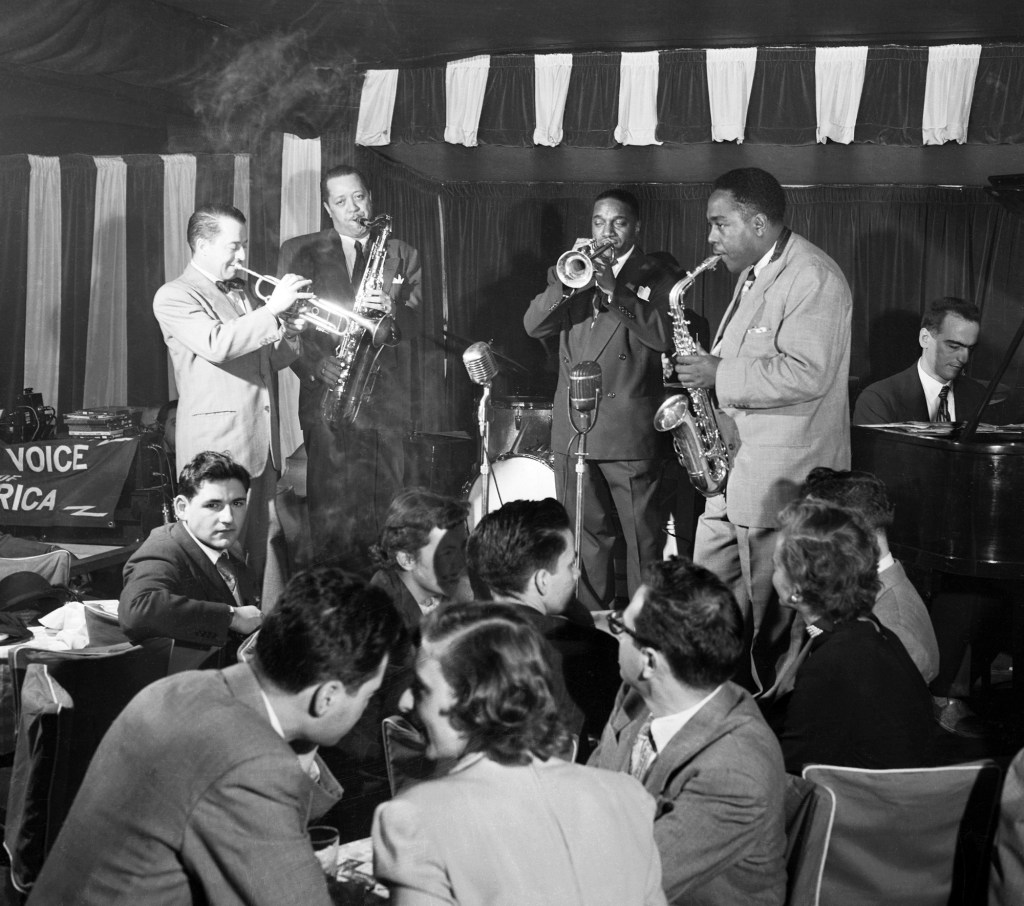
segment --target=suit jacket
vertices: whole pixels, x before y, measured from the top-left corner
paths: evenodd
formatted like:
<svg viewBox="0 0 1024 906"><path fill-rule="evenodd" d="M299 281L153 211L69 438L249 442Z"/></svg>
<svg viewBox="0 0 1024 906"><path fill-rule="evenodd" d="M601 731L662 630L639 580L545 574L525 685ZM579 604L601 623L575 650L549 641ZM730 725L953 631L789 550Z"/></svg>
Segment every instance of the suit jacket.
<svg viewBox="0 0 1024 906"><path fill-rule="evenodd" d="M179 396L176 436L176 459L178 472L198 453L208 450L228 453L255 477L265 472L269 450L274 465L281 465L275 372L292 362L300 347L299 339L285 339L283 326L266 306L257 304L246 315L239 315L230 298L190 264L179 278L160 287L152 305L171 358Z"/></svg>
<svg viewBox="0 0 1024 906"><path fill-rule="evenodd" d="M189 534L183 523L157 526L130 559L124 567L124 585L120 598L118 617L125 634L134 642L156 637L168 637L194 645L223 646L229 641L229 626L236 601L216 567ZM233 557L241 597L245 603L258 604L252 579L243 563Z"/></svg>
<svg viewBox="0 0 1024 906"><path fill-rule="evenodd" d="M907 369L870 385L863 390L857 399L853 419L853 425L879 424L906 421L929 421L928 405L920 379L917 361ZM984 386L962 375L952 385L957 421L965 421L976 410L984 396Z"/></svg>
<svg viewBox="0 0 1024 906"><path fill-rule="evenodd" d="M664 888L670 904L782 904L785 894L784 769L779 744L746 691L727 681L657 755L643 785L656 798L655 835L662 861ZM623 686L599 747L589 761L593 766L629 772L631 751L642 725L650 714L638 692Z"/></svg>
<svg viewBox="0 0 1024 906"><path fill-rule="evenodd" d="M878 574L881 584L872 613L899 638L926 683L931 682L939 673L939 651L934 629L928 612L922 599L907 576L902 564L898 560Z"/></svg>
<svg viewBox="0 0 1024 906"><path fill-rule="evenodd" d="M30 901L40 904L183 906L190 904L237 906L330 905L324 874L309 845L305 827L340 798L341 789L321 762L319 785L308 777L290 746L272 728L256 679L248 665L238 664L221 671L189 671L147 686L121 713L101 743L65 823L34 888Z"/></svg>
<svg viewBox="0 0 1024 906"><path fill-rule="evenodd" d="M468 757L447 776L412 786L376 811L373 832L375 875L393 890L404 888L425 894L439 904L507 906L590 906L664 903L658 854L650 831L655 804L634 779L552 759L523 766L504 766L485 758Z"/></svg>
<svg viewBox="0 0 1024 906"><path fill-rule="evenodd" d="M378 360L380 372L374 385L372 397L360 412L356 426L387 428L405 433L411 425L411 384L413 339L420 333L418 319L422 301L421 270L417 250L401 240L389 238L383 273L383 289L393 295L393 313L400 336L399 345L383 349ZM313 280L310 289L318 298L350 307L356 292L349 275L340 237L334 227L293 238L283 243L279 254L278 275L296 273ZM299 417L302 428L307 431L319 420L322 385L316 377L323 357L333 356L338 343L337 338L319 331L306 330L301 354L292 367L300 379Z"/></svg>
<svg viewBox="0 0 1024 906"><path fill-rule="evenodd" d="M1024 749L1014 757L1007 769L1005 782L1001 794L1001 802L992 858L993 864L990 876L989 899L990 906L1018 906L1024 885Z"/></svg>
<svg viewBox="0 0 1024 906"><path fill-rule="evenodd" d="M796 674L792 695L779 700L771 714L772 724L777 727L788 773L800 774L805 764L818 763L875 769L920 767L928 764L932 724L932 702L926 685L897 636L870 617L841 622L812 640L806 658Z"/></svg>
<svg viewBox="0 0 1024 906"><path fill-rule="evenodd" d="M792 233L779 258L765 266L730 318L728 311L719 330L721 362L717 372L715 389L719 403L737 425L740 443L726 491L727 516L732 523L753 527L774 528L778 511L794 498L800 484L813 467L850 468L848 385L852 297L845 277L832 259L801 236ZM739 297L745 274L740 274L730 311Z"/></svg>
<svg viewBox="0 0 1024 906"><path fill-rule="evenodd" d="M594 428L588 436L587 453L594 460L654 459L671 455L671 438L653 429L653 416L666 396L660 355L672 351L672 332L668 311L668 294L664 289L655 292L641 279L650 274L650 267L639 247L635 247L616 278L616 288L608 304L602 301L600 313L593 319L593 301L596 295L602 300L608 299L601 290L584 290L565 303L560 303L564 289L552 267L548 272L548 288L533 299L523 318L526 332L535 339L559 335L559 373L553 409L552 449L563 453L575 434L567 413L569 378L572 367L587 359L595 361L601 366L603 395Z"/></svg>

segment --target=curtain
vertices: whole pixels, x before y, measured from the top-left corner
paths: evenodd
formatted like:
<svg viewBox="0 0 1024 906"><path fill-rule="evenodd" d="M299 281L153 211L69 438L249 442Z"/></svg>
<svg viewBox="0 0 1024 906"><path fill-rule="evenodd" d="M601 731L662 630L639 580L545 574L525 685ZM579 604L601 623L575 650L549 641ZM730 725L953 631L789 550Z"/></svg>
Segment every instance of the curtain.
<svg viewBox="0 0 1024 906"><path fill-rule="evenodd" d="M620 69L620 54L583 53L573 55L573 64L567 93L563 123L563 143L572 146L610 148L616 146L613 131L617 115Z"/></svg>
<svg viewBox="0 0 1024 906"><path fill-rule="evenodd" d="M363 84L356 131L356 143L366 146L387 145L391 140L391 127L395 104L398 80L398 70L367 70Z"/></svg>
<svg viewBox="0 0 1024 906"><path fill-rule="evenodd" d="M855 142L873 142L883 144L920 144L927 62L927 49L889 46L869 49L865 73L865 81L855 135Z"/></svg>
<svg viewBox="0 0 1024 906"><path fill-rule="evenodd" d="M28 225L30 168L26 156L20 156L0 157L0 196L5 200L0 209L0 233L5 239L0 245L0 261L4 278L4 296L0 308L3 314L5 343L4 354L0 355L0 408L6 409L13 404L24 387L26 310L25 303L27 289ZM46 404L55 406L55 400L47 399Z"/></svg>
<svg viewBox="0 0 1024 906"><path fill-rule="evenodd" d="M399 70L395 107L392 123L392 142L444 141L446 103L445 80L445 70L440 67L421 67Z"/></svg>
<svg viewBox="0 0 1024 906"><path fill-rule="evenodd" d="M525 147L531 144L536 118L534 81L534 55L491 56L477 135L478 143Z"/></svg>
<svg viewBox="0 0 1024 906"><path fill-rule="evenodd" d="M980 55L970 115L968 137L970 142L1005 143L1024 143L1024 92L1017 87L1024 81L1024 47L999 45L983 48Z"/></svg>
<svg viewBox="0 0 1024 906"><path fill-rule="evenodd" d="M533 138L535 144L552 147L560 145L563 135L563 124L567 94L572 68L572 54L545 54L534 56L534 95L536 115L536 126Z"/></svg>
<svg viewBox="0 0 1024 906"><path fill-rule="evenodd" d="M618 122L614 134L616 141L624 145L648 145L661 143L656 139L657 121L657 98L659 79L659 55L657 51L621 54L618 114Z"/></svg>
<svg viewBox="0 0 1024 906"><path fill-rule="evenodd" d="M25 382L41 392L46 403L52 405L57 398L59 382L61 254L60 243L60 167L58 158L29 156L30 172L28 219L28 245L25 348Z"/></svg>
<svg viewBox="0 0 1024 906"><path fill-rule="evenodd" d="M744 141L747 118L758 53L757 48L727 48L723 49L707 49L706 54L706 63L712 125L712 141Z"/></svg>
<svg viewBox="0 0 1024 906"><path fill-rule="evenodd" d="M980 44L968 45L951 45L928 48L928 63L922 127L924 144L940 144L952 140L962 144L966 141L968 122L981 48Z"/></svg>
<svg viewBox="0 0 1024 906"><path fill-rule="evenodd" d="M815 57L815 86L817 130L816 137L818 142L825 143L828 139L845 144L852 142L863 88L867 54L867 46L852 47L818 48Z"/></svg>
<svg viewBox="0 0 1024 906"><path fill-rule="evenodd" d="M747 111L746 141L778 144L812 144L816 139L815 57L813 48L788 47L784 48L763 48L759 50Z"/></svg>
<svg viewBox="0 0 1024 906"><path fill-rule="evenodd" d="M84 392L84 406L125 405L127 400L127 335L126 320L127 298L126 273L126 164L122 158L96 158L97 173L92 272L90 288Z"/></svg>
<svg viewBox="0 0 1024 906"><path fill-rule="evenodd" d="M661 53L658 99L658 138L665 142L709 142L711 138L711 119L707 69L704 50L674 50Z"/></svg>
<svg viewBox="0 0 1024 906"><path fill-rule="evenodd" d="M446 123L444 137L446 142L473 147L478 144L477 135L490 65L490 58L487 54L447 63L446 76Z"/></svg>

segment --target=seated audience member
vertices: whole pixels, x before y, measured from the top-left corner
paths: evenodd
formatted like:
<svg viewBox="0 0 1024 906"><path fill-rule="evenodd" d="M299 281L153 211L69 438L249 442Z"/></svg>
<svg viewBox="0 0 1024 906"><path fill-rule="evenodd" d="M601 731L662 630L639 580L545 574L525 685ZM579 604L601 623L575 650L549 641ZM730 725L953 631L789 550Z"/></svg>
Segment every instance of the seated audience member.
<svg viewBox="0 0 1024 906"><path fill-rule="evenodd" d="M878 576L881 585L872 612L884 626L892 630L903 643L926 683L935 678L939 668L939 653L934 630L924 603L906 574L901 563L893 557L888 545L887 528L893 522L894 510L884 483L872 473L858 471L837 471L825 468L815 468L810 474L802 489L802 496L847 508L858 514L873 532L879 549Z"/></svg>
<svg viewBox="0 0 1024 906"><path fill-rule="evenodd" d="M252 580L244 564L230 553L245 522L249 476L245 468L225 454L206 451L195 456L183 469L179 478L179 493L173 501L177 523L156 527L124 567L124 587L120 597L119 620L128 638L135 642L154 637L169 637L192 646L233 647L260 626L262 618Z"/></svg>
<svg viewBox="0 0 1024 906"><path fill-rule="evenodd" d="M591 748L590 739L597 740L609 716L620 683L617 662L617 645L611 636L595 628L589 610L577 603L584 625L567 619L579 573L575 557L574 538L567 512L554 498L540 501L512 501L484 517L471 534L467 546L467 562L471 577L485 587L492 601L520 605L525 618L543 635L552 647L556 694L568 727L579 741L579 759L585 761Z"/></svg>
<svg viewBox="0 0 1024 906"><path fill-rule="evenodd" d="M990 879L989 900L990 906L1019 906L1024 885L1024 749L1016 755L1008 767L1002 791L998 827L995 838Z"/></svg>
<svg viewBox="0 0 1024 906"><path fill-rule="evenodd" d="M379 568L370 581L390 593L408 627L416 627L423 616L445 599L471 599L465 569L466 521L469 503L438 495L424 488L409 488L397 494L390 504L381 537L371 552Z"/></svg>
<svg viewBox="0 0 1024 906"><path fill-rule="evenodd" d="M620 672L625 683L590 765L627 772L640 779L657 802L653 832L661 855L665 893L672 904L782 904L785 895L784 766L778 743L748 692L729 680L744 653L743 617L732 594L713 573L678 557L647 567L643 582L623 613L610 616L608 625L618 637Z"/></svg>
<svg viewBox="0 0 1024 906"><path fill-rule="evenodd" d="M869 528L851 511L815 500L799 500L780 513L781 532L776 548L773 581L781 603L796 610L812 640L805 659L796 671L792 692L779 698L769 710L769 719L778 733L788 771L798 775L805 764L820 763L877 769L916 767L927 764L931 729L931 702L924 681L899 638L871 613L879 589L877 544Z"/></svg>
<svg viewBox="0 0 1024 906"><path fill-rule="evenodd" d="M156 682L139 694L116 720L100 746L29 900L35 905L70 903L93 906L194 903L280 906L284 903L331 904L325 875L310 846L305 828L341 797L341 788L316 754L316 747L334 745L358 719L405 630L388 596L333 569L322 568L294 576L274 612L268 615L257 640L254 660L217 671L188 671Z"/></svg>
<svg viewBox="0 0 1024 906"><path fill-rule="evenodd" d="M414 785L376 811L373 832L375 874L389 889L395 906L430 903L503 905L585 903L589 906L664 903L658 854L650 831L655 804L634 779L561 761L552 755L564 746L565 732L553 693L551 671L540 635L525 620L521 608L482 602L444 606L423 619L414 686L402 700L426 732L428 757L452 765L446 776Z"/></svg>

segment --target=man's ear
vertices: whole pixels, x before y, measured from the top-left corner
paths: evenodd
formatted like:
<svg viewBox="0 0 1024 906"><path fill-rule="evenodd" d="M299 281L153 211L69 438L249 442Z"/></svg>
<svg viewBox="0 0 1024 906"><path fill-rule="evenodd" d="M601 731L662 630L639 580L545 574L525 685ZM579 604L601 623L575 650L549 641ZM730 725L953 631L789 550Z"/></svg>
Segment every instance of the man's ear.
<svg viewBox="0 0 1024 906"><path fill-rule="evenodd" d="M655 649L648 647L641 647L641 656L643 660L643 664L640 674L641 679L649 680L655 673L660 655Z"/></svg>
<svg viewBox="0 0 1024 906"><path fill-rule="evenodd" d="M321 718L329 711L336 697L343 689L342 683L334 680L330 680L320 684L314 692L310 700L310 717Z"/></svg>
<svg viewBox="0 0 1024 906"><path fill-rule="evenodd" d="M550 585L551 574L548 570L541 568L534 572L530 580L535 590L541 597L545 596Z"/></svg>
<svg viewBox="0 0 1024 906"><path fill-rule="evenodd" d="M188 501L184 495L180 494L174 498L173 504L175 515L178 521L182 522L186 521Z"/></svg>

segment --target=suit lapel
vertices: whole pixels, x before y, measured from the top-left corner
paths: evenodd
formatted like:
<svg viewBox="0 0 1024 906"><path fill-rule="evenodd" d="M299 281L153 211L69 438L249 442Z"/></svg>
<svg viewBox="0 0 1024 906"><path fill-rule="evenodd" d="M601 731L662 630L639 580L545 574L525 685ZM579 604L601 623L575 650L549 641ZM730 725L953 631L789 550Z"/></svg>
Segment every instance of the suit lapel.
<svg viewBox="0 0 1024 906"><path fill-rule="evenodd" d="M188 282L204 300L210 309L222 323L239 317L239 313L235 305L227 295L219 290L215 284L190 263L185 273Z"/></svg>
<svg viewBox="0 0 1024 906"><path fill-rule="evenodd" d="M171 534L175 541L190 559L209 585L212 591L217 594L216 600L235 606L234 597L223 578L210 559L192 538L185 526L181 523L175 523L172 528Z"/></svg>
<svg viewBox="0 0 1024 906"><path fill-rule="evenodd" d="M585 360L597 360L617 331L624 328L618 318L609 315L598 318L591 329L583 351ZM639 247L634 247L632 253L623 266L617 278L617 282L633 291L637 288L637 281L642 271L644 256ZM594 292L604 296L603 292L595 287Z"/></svg>

